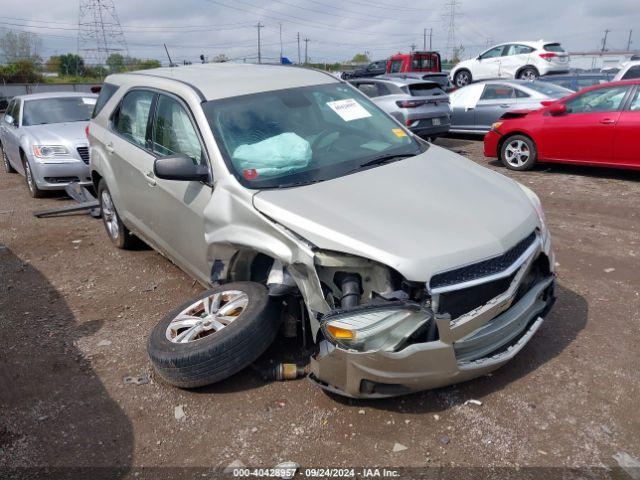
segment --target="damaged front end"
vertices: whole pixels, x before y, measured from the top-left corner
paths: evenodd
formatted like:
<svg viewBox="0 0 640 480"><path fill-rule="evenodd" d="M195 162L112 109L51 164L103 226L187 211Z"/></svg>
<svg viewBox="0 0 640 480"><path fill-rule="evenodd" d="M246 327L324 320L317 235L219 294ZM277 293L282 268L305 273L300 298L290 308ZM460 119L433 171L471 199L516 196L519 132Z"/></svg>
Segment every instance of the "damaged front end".
<svg viewBox="0 0 640 480"><path fill-rule="evenodd" d="M312 357L309 378L323 388L346 396L374 398L398 395L464 381L487 373L503 365L520 351L541 325L543 317L554 302L553 258L549 237L536 230L500 256L434 275L426 282L409 282L390 268L365 259L339 254L321 252L316 255L316 266L326 299L332 310L321 317L317 353Z"/></svg>

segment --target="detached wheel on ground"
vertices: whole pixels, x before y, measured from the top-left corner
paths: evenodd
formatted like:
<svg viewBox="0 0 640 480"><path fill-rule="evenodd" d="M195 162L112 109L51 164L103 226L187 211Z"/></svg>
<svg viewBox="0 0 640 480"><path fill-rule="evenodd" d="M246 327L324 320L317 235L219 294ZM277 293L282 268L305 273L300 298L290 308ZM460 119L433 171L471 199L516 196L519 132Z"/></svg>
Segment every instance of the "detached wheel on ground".
<svg viewBox="0 0 640 480"><path fill-rule="evenodd" d="M2 159L6 173L16 173L16 170L12 167L10 163L7 155L2 144L0 144L0 155Z"/></svg>
<svg viewBox="0 0 640 480"><path fill-rule="evenodd" d="M42 198L45 194L44 190L39 189L34 178L32 170L28 160L23 155L22 158L23 166L25 174L25 178L30 195L34 198Z"/></svg>
<svg viewBox="0 0 640 480"><path fill-rule="evenodd" d="M181 388L194 388L218 382L235 374L254 362L273 343L279 328L280 316L269 300L267 287L254 282L233 282L208 290L188 301L164 317L153 330L148 341L148 353L158 375L168 383Z"/></svg>
<svg viewBox="0 0 640 480"><path fill-rule="evenodd" d="M457 88L461 88L472 83L472 77L471 73L467 70L459 70L454 76L454 84Z"/></svg>
<svg viewBox="0 0 640 480"><path fill-rule="evenodd" d="M98 197L102 219L108 235L113 244L122 249L132 249L136 244L136 237L134 237L122 222L116 210L110 193L105 181L100 179L98 190Z"/></svg>
<svg viewBox="0 0 640 480"><path fill-rule="evenodd" d="M532 169L537 161L537 150L535 144L532 139L523 135L514 135L509 137L503 142L500 153L500 158L503 165L512 170L522 171Z"/></svg>
<svg viewBox="0 0 640 480"><path fill-rule="evenodd" d="M533 81L538 80L539 76L539 73L536 68L532 67L526 67L520 71L518 75L518 78L524 80Z"/></svg>

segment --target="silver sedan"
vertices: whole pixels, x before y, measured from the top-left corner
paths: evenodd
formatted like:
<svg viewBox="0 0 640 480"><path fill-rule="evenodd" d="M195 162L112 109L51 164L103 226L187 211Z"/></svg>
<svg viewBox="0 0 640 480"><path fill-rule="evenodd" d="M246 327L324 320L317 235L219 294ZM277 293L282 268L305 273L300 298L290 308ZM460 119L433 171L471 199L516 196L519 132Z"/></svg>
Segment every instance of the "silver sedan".
<svg viewBox="0 0 640 480"><path fill-rule="evenodd" d="M471 133L486 134L491 128L492 124L498 120L502 115L509 111L518 109L535 110L541 107L543 101L551 101L560 99L574 92L563 87L545 82L520 80L495 80L475 83L457 90L450 94L450 98L452 111L451 132L460 133Z"/></svg>
<svg viewBox="0 0 640 480"><path fill-rule="evenodd" d="M89 167L89 146L85 130L95 105L97 96L93 94L56 92L17 96L11 100L0 123L0 151L5 169L9 173L19 172L25 176L31 197L40 197L45 190L61 190L72 181L91 186Z"/></svg>

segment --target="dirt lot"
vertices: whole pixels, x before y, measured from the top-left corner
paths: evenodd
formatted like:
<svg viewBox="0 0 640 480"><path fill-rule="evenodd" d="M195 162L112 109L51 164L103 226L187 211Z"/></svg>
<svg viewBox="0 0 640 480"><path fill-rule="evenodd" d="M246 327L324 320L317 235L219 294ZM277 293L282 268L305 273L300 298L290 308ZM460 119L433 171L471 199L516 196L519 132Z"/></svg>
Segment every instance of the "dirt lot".
<svg viewBox="0 0 640 480"><path fill-rule="evenodd" d="M513 362L489 376L460 385L384 401L350 401L324 393L305 380L283 383L267 383L251 368L220 384L195 391L182 391L160 383L152 374L146 351L146 335L164 313L201 289L188 277L153 250L123 251L111 247L100 221L82 215L36 220L31 211L68 203L61 195L35 201L29 198L22 176L0 173L0 263L0 467L41 466L119 466L123 476L142 478L149 467L224 467L235 461L248 466L270 467L287 460L315 467L359 466L416 467L434 466L497 467L540 467L575 467L577 477L611 476L624 479L626 473L599 468L618 466L613 456L623 452L640 459L640 353L640 174L601 169L544 166L530 173L512 173L482 157L481 142L464 139L444 139L438 143L463 153L477 162L523 182L541 196L555 244L559 278L558 301L537 335ZM291 356L296 348L280 339L260 361L264 364ZM149 384L124 384L123 377L150 374ZM174 419L174 407L182 405L186 418ZM481 400L482 406L464 403L469 399Z"/></svg>

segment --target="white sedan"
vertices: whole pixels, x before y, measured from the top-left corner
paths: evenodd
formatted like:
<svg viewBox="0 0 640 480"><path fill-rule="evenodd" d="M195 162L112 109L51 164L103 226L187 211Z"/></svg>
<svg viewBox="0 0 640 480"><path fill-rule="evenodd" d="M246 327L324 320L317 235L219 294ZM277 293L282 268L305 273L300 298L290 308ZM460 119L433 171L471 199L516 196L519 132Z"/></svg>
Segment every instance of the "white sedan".
<svg viewBox="0 0 640 480"><path fill-rule="evenodd" d="M500 78L513 79L536 80L541 76L551 73L565 73L569 71L569 56L559 43L540 40L535 42L524 41L501 44L493 47L482 53L475 58L458 63L451 71L450 75L453 83L458 89L474 81Z"/></svg>

